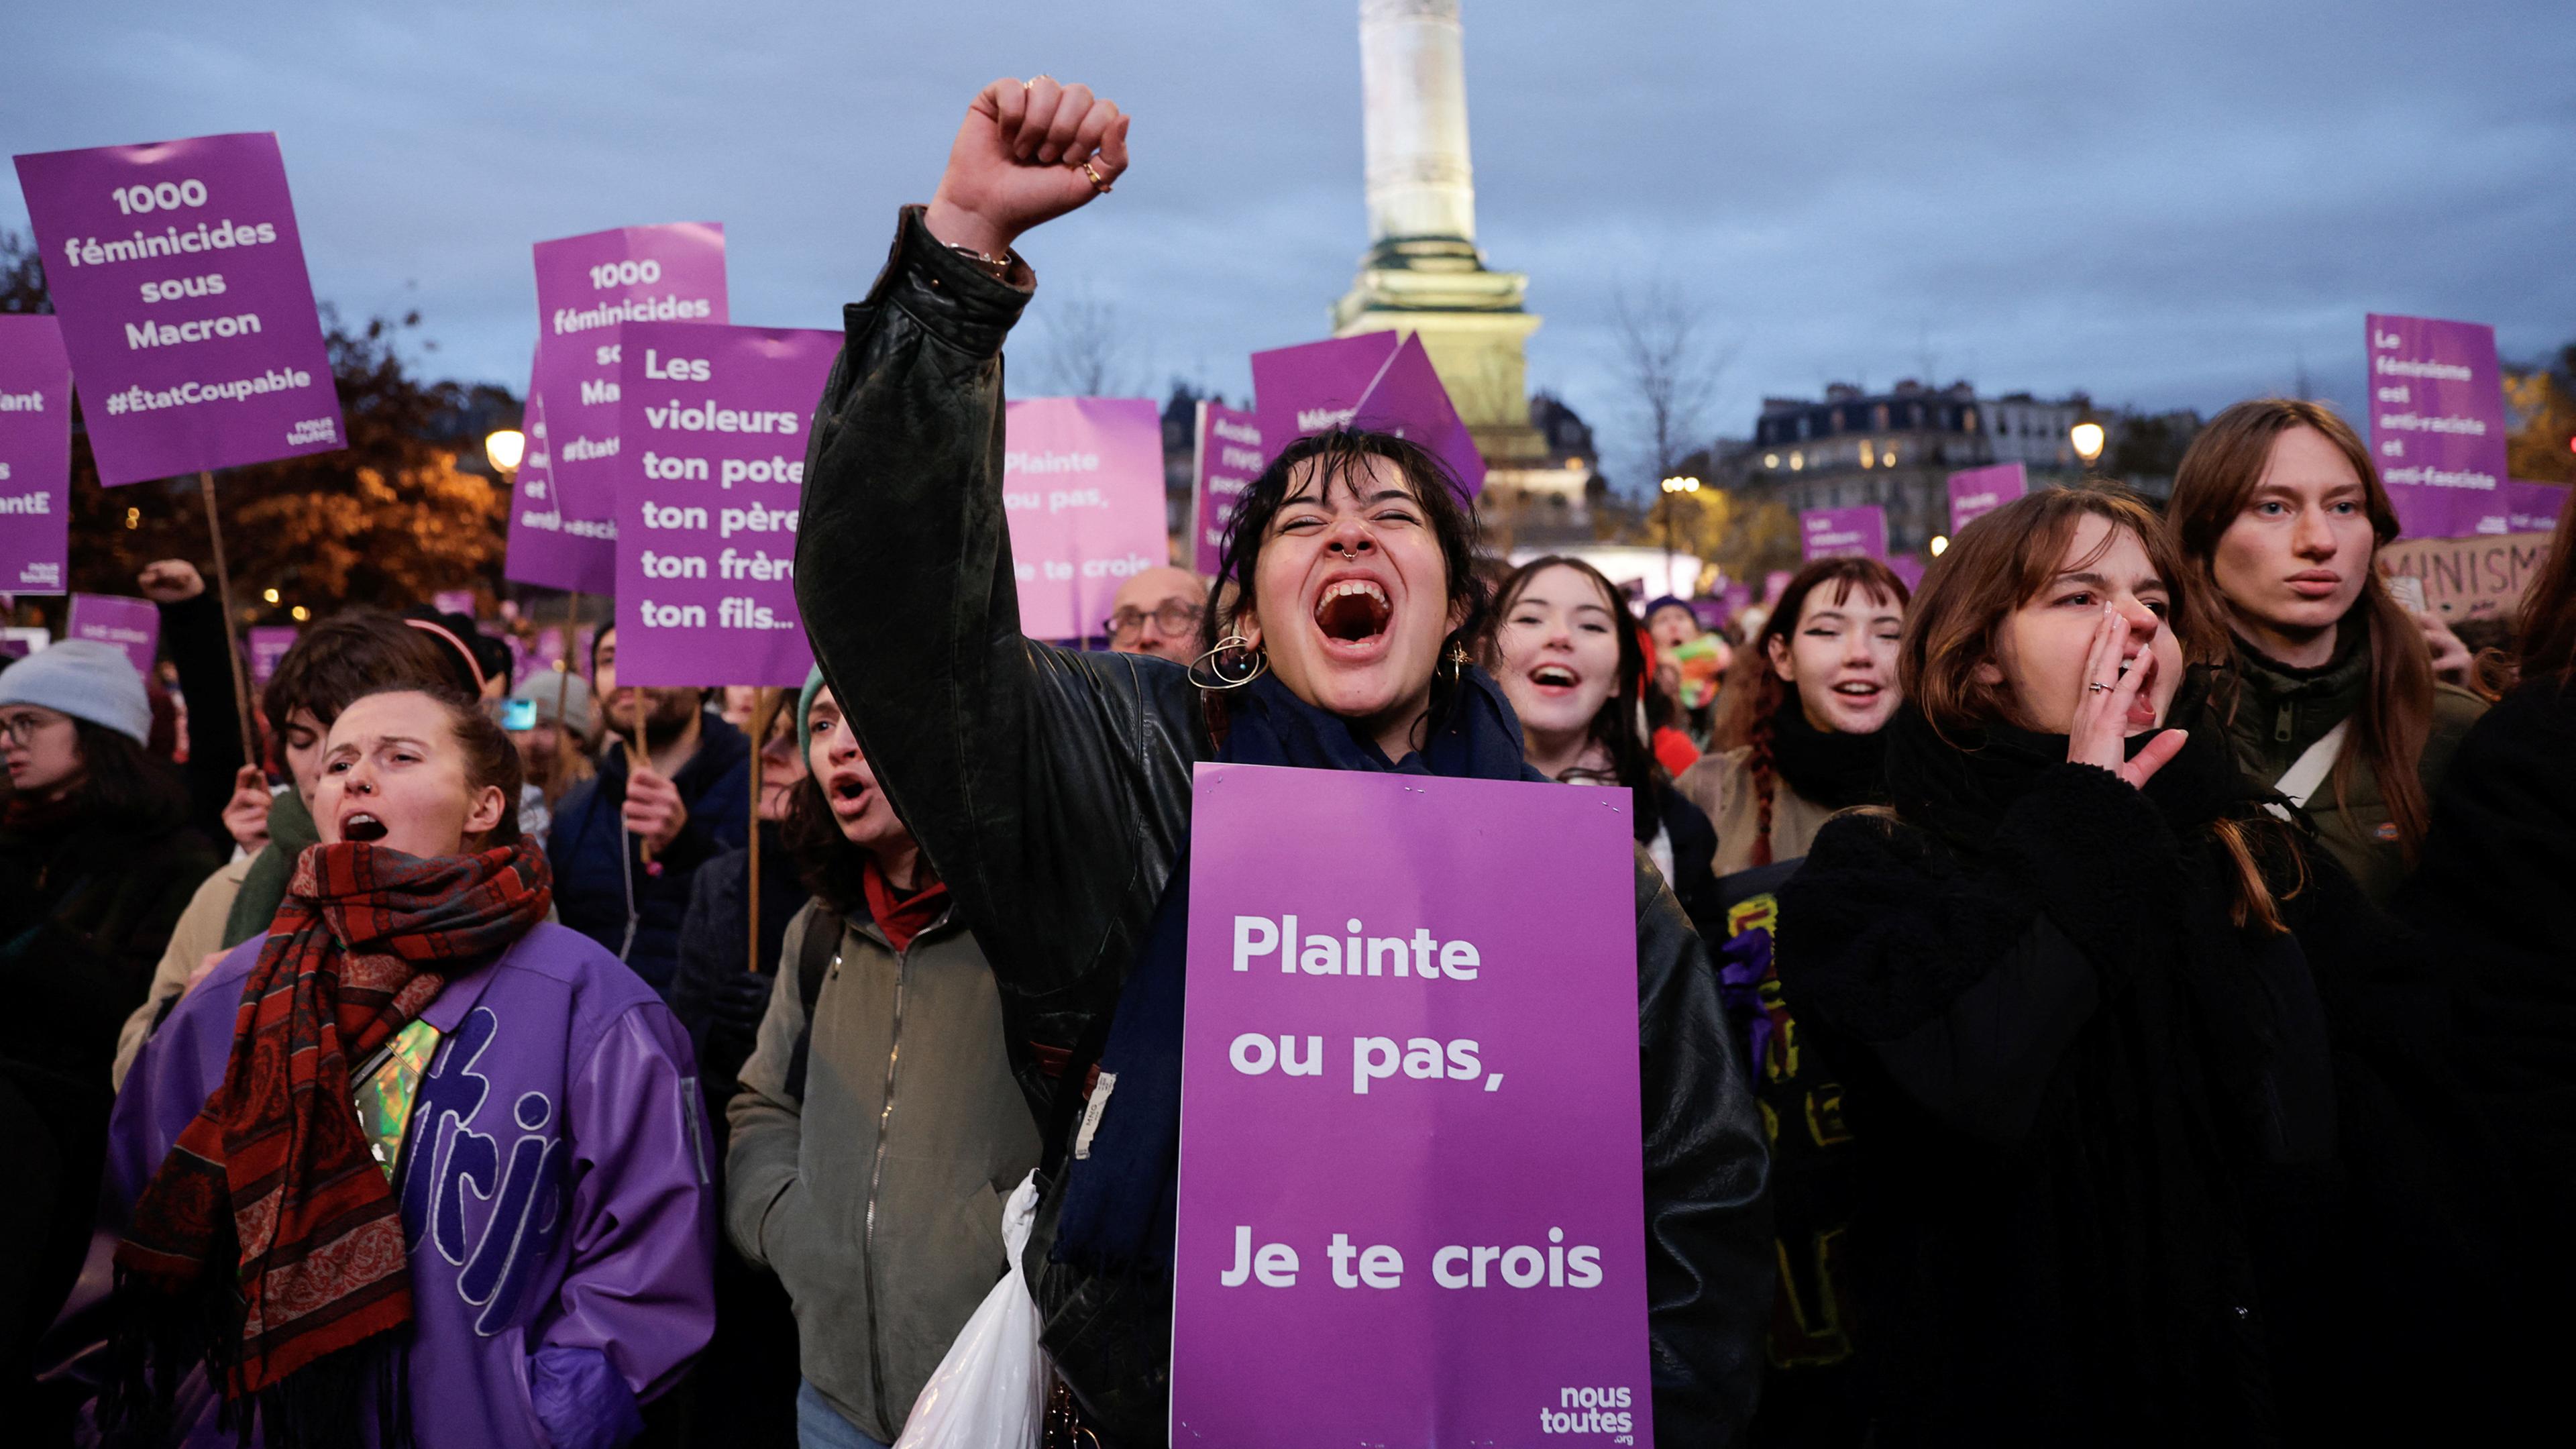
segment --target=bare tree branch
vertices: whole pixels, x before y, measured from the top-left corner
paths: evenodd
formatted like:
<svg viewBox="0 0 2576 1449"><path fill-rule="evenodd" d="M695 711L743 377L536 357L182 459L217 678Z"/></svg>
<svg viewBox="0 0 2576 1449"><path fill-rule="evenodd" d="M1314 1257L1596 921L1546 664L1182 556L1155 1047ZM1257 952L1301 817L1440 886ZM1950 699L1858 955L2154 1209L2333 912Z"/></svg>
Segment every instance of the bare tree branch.
<svg viewBox="0 0 2576 1449"><path fill-rule="evenodd" d="M1656 279L1633 289L1622 287L1614 295L1614 324L1620 370L1633 396L1631 403L1648 445L1650 468L1657 480L1669 474L1681 459L1702 443L1703 417L1714 398L1718 382L1735 355L1735 347L1717 345L1709 335L1706 308L1670 279Z"/></svg>
<svg viewBox="0 0 2576 1449"><path fill-rule="evenodd" d="M1072 396L1125 396L1140 392L1129 339L1122 317L1112 304L1080 291L1066 295L1058 305L1043 313L1047 339L1041 371L1046 386L1059 393Z"/></svg>

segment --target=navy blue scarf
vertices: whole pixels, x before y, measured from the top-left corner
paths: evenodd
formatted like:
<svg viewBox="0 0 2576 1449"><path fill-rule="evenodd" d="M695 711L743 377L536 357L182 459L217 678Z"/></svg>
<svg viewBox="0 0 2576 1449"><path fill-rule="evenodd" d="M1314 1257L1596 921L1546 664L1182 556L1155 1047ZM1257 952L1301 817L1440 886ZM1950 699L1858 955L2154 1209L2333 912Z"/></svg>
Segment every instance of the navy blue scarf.
<svg viewBox="0 0 2576 1449"><path fill-rule="evenodd" d="M1141 1271L1168 1277L1174 1245L1190 853L1183 845L1135 967L1122 991L1099 1067L1116 1081L1085 1158L1071 1159L1052 1258L1091 1271ZM1229 763L1492 779L1528 779L1519 724L1497 686L1472 666L1421 749L1394 762L1343 718L1307 704L1267 674L1229 696L1230 730L1217 759Z"/></svg>

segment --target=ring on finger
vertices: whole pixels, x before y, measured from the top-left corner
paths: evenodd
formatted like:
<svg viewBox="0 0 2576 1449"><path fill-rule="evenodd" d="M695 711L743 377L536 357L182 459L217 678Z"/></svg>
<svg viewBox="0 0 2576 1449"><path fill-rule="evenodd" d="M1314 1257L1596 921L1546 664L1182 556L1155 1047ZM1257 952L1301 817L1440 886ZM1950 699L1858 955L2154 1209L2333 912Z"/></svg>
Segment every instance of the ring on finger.
<svg viewBox="0 0 2576 1449"><path fill-rule="evenodd" d="M2097 681L2089 681L2087 685L2088 692L2108 692L2114 689L2113 685Z"/></svg>
<svg viewBox="0 0 2576 1449"><path fill-rule="evenodd" d="M1104 180L1097 171L1092 161L1086 160L1078 164L1077 169L1083 173L1094 188L1097 194L1104 195L1110 194L1113 189L1112 183Z"/></svg>

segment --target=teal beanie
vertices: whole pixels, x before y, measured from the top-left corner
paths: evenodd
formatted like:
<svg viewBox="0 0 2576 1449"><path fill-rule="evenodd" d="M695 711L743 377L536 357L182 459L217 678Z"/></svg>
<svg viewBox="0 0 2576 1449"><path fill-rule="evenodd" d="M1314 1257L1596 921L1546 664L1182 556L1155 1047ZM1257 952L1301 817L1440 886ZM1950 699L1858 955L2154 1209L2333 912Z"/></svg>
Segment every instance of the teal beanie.
<svg viewBox="0 0 2576 1449"><path fill-rule="evenodd" d="M812 706L817 696L826 685L818 663L811 669L798 698L795 725L801 759L810 761L811 732L809 723Z"/></svg>

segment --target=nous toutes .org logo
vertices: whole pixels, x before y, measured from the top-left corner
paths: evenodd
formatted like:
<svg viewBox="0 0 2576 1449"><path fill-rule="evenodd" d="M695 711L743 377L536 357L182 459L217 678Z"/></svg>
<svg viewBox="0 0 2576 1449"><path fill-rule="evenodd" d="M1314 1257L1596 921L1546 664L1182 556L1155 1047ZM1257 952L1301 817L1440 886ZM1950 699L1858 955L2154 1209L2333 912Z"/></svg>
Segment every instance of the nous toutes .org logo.
<svg viewBox="0 0 2576 1449"><path fill-rule="evenodd" d="M1544 1434L1611 1434L1613 1443L1633 1443L1635 1428L1630 1388L1620 1387L1568 1387L1559 1389L1556 1405L1540 1409L1541 1428Z"/></svg>

